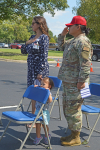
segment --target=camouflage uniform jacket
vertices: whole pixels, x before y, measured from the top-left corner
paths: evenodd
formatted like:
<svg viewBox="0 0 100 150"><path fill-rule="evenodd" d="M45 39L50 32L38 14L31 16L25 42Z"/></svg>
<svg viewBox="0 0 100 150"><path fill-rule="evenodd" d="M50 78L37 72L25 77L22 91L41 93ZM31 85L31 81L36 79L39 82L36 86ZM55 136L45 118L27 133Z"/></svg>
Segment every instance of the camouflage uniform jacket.
<svg viewBox="0 0 100 150"><path fill-rule="evenodd" d="M62 66L61 67L58 74L58 78L62 80L64 82L72 83L83 82L88 82L89 84L89 76L90 72L91 58L93 51L90 40L86 37L84 33L82 34L81 34L75 38L73 38L67 41L64 40L64 36L59 35L58 38L58 45L60 50L64 51L63 56Z"/></svg>

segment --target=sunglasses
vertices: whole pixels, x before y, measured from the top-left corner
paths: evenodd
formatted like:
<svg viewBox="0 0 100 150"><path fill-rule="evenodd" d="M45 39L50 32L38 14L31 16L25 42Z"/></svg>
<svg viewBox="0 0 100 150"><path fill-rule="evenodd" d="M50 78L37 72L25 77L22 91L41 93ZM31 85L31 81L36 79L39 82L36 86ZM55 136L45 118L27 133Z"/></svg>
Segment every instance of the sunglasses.
<svg viewBox="0 0 100 150"><path fill-rule="evenodd" d="M36 23L39 24L38 22L34 22L33 21L32 26Z"/></svg>

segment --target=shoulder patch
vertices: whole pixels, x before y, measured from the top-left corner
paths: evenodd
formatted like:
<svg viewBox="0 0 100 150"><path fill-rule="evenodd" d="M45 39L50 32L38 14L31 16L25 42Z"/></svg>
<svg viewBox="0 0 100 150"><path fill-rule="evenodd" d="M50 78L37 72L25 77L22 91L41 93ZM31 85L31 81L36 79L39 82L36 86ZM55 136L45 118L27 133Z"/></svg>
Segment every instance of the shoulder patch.
<svg viewBox="0 0 100 150"><path fill-rule="evenodd" d="M83 50L87 51L91 50L87 47L83 47Z"/></svg>

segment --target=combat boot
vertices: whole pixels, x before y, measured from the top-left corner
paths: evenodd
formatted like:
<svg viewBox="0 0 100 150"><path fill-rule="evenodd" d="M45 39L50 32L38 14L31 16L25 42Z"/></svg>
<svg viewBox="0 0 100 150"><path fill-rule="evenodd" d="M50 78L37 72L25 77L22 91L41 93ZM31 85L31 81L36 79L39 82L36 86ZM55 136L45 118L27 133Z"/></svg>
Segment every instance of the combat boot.
<svg viewBox="0 0 100 150"><path fill-rule="evenodd" d="M63 141L65 141L71 138L72 134L72 132L70 135L65 137L61 137L60 139L61 143Z"/></svg>
<svg viewBox="0 0 100 150"><path fill-rule="evenodd" d="M65 140L66 141L62 141L61 144L64 146L70 146L81 145L80 134L80 132L76 131L72 131L72 134L70 138Z"/></svg>

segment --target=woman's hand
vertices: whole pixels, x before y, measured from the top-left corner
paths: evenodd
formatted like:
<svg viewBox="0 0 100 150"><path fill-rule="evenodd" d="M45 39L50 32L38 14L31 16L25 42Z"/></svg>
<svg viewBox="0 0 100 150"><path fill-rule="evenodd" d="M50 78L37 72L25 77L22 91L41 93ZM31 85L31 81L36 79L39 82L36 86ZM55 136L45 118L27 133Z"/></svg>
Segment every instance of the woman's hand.
<svg viewBox="0 0 100 150"><path fill-rule="evenodd" d="M42 79L42 75L38 74L37 77L37 78L40 82Z"/></svg>
<svg viewBox="0 0 100 150"><path fill-rule="evenodd" d="M31 40L26 41L26 45L31 44L33 41L33 39L29 39Z"/></svg>
<svg viewBox="0 0 100 150"><path fill-rule="evenodd" d="M69 32L68 27L65 27L61 34L63 36L64 36Z"/></svg>
<svg viewBox="0 0 100 150"><path fill-rule="evenodd" d="M83 82L78 82L77 84L77 88L80 90L84 88L85 87L85 83Z"/></svg>
<svg viewBox="0 0 100 150"><path fill-rule="evenodd" d="M36 41L37 38L33 38L31 39L27 41L26 40L26 45L30 44Z"/></svg>

